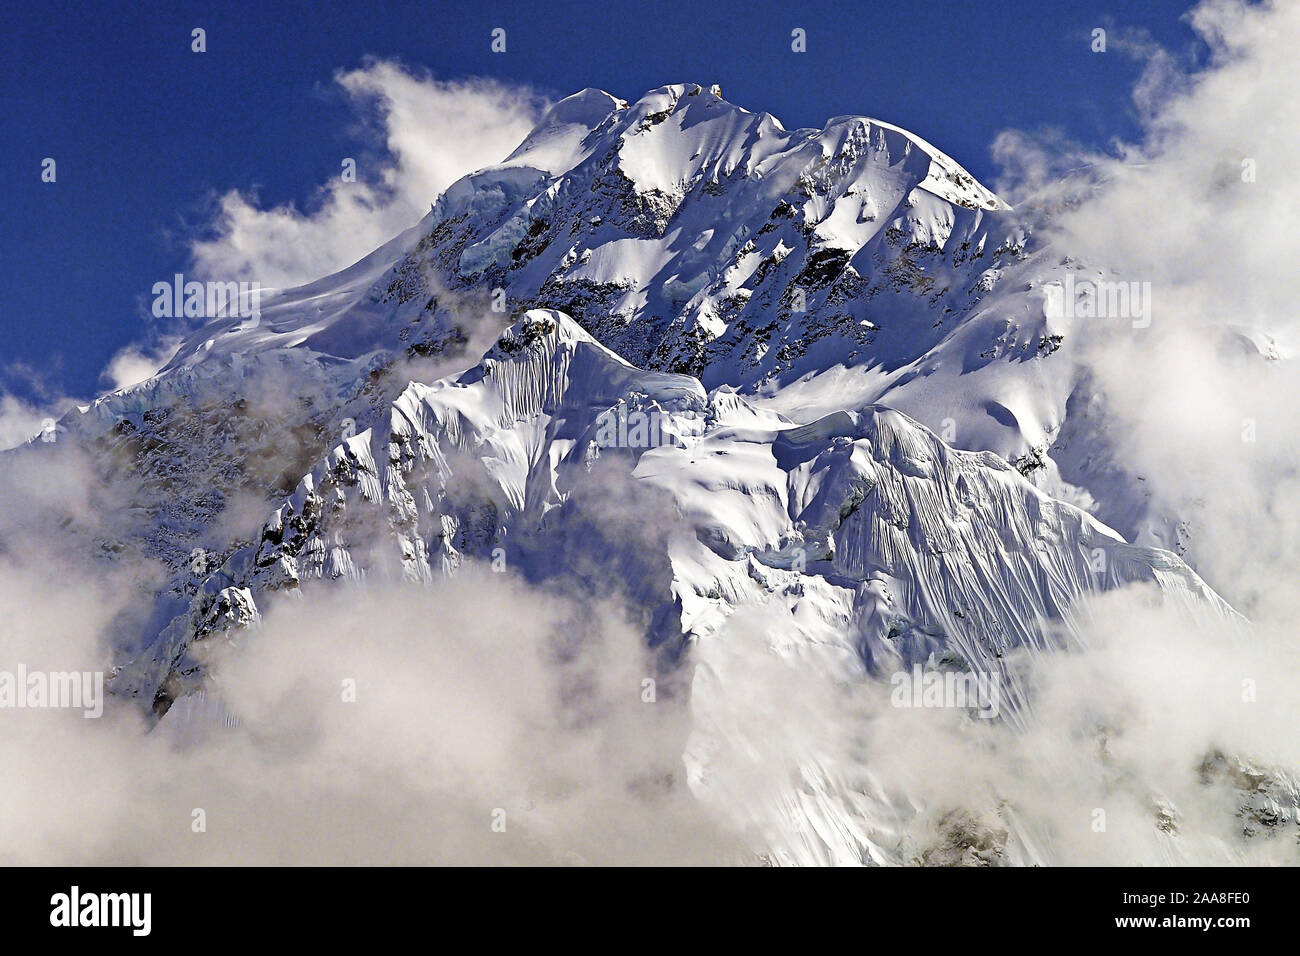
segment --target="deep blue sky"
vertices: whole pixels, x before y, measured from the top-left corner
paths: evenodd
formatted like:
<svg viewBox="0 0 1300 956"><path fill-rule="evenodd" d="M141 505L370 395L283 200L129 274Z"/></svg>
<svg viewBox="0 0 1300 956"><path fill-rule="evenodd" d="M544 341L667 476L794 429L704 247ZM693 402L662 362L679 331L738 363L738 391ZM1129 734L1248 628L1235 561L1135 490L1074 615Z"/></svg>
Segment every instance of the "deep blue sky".
<svg viewBox="0 0 1300 956"><path fill-rule="evenodd" d="M986 182L997 176L988 148L1000 129L1054 126L1092 146L1137 132L1129 94L1139 67L1117 54L1093 55L1087 37L1094 26L1141 26L1172 50L1187 51L1194 38L1179 18L1190 4L1179 0L1097 3L1076 0L840 2L806 3L660 0L635 6L618 2L294 2L40 3L6 0L0 12L0 157L4 195L0 217L0 391L39 398L19 366L31 367L53 393L93 397L99 374L117 349L148 334L145 316L152 284L186 268L186 242L210 215L212 197L231 188L258 187L262 203L309 203L319 186L338 172L338 156L358 154L356 114L331 82L336 69L357 67L366 55L398 59L448 80L477 75L527 83L555 97L592 85L628 98L669 82L719 82L731 102L777 115L787 127L818 126L834 114L865 113L907 127L945 151ZM496 25L508 29L509 53L492 54L489 33ZM58 183L40 182L40 163L48 155L58 160ZM790 30L807 29L809 53L790 53ZM190 53L190 30L207 29L208 52Z"/></svg>

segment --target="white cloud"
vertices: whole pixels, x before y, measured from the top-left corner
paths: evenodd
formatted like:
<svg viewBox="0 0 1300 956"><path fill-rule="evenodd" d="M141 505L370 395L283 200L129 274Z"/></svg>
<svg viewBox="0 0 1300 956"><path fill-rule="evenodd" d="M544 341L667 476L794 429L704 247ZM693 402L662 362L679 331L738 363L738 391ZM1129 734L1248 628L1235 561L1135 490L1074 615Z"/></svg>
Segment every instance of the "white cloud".
<svg viewBox="0 0 1300 956"><path fill-rule="evenodd" d="M534 126L547 104L530 90L485 79L442 81L390 61L374 60L357 69L336 74L335 80L360 109L373 110L383 127L383 145L388 157L376 168L368 168L366 159L357 155L356 182L344 182L341 173L322 186L316 208L304 212L288 204L262 209L254 196L234 189L221 197L214 238L196 241L192 247L195 271L204 279L259 281L264 287L285 288L303 284L348 266L417 222L440 192L463 175L504 159Z"/></svg>
<svg viewBox="0 0 1300 956"><path fill-rule="evenodd" d="M1295 593L1284 571L1300 562L1299 430L1293 424L1300 401L1300 376L1295 369L1300 322L1295 286L1294 230L1300 218L1300 182L1294 174L1294 158L1300 151L1300 103L1294 95L1294 51L1300 42L1300 5L1250 5L1232 0L1209 0L1187 16L1211 51L1206 68L1179 73L1172 57L1151 46L1139 46L1150 65L1136 91L1145 123L1142 143L1116 145L1115 156L1090 156L1095 194L1050 216L1043 229L1060 251L1098 268L1113 268L1126 279L1152 283L1152 321L1149 329L1132 329L1116 323L1081 323L1084 361L1107 404L1110 437L1127 469L1145 478L1154 502L1185 514L1193 522L1192 564L1247 614L1293 614ZM1043 150L1017 134L1003 134L998 146L1029 181L1044 167ZM1291 358L1264 359L1248 339Z"/></svg>
<svg viewBox="0 0 1300 956"><path fill-rule="evenodd" d="M52 414L50 409L36 406L10 394L2 394L0 398L0 449L9 449L23 443L41 432L43 425L49 418L58 416Z"/></svg>
<svg viewBox="0 0 1300 956"><path fill-rule="evenodd" d="M308 600L280 602L257 630L241 634L237 653L214 655L210 687L241 720L233 729L206 722L184 700L151 734L133 703L112 700L102 720L58 710L1 711L0 757L25 771L1 779L0 863L371 864L641 864L726 862L740 858L740 839L708 818L689 796L680 772L681 707L641 700L641 681L649 665L636 635L610 606L570 600L470 566L430 589L397 584L321 589ZM108 662L103 635L130 590L93 576L78 576L75 587L0 558L0 597L23 597L14 635L3 641L6 660L48 670L102 669ZM205 832L192 830L195 809L203 810Z"/></svg>
<svg viewBox="0 0 1300 956"><path fill-rule="evenodd" d="M181 341L179 336L172 335L165 337L153 347L136 344L125 347L113 356L100 378L112 391L140 383L154 376L174 354Z"/></svg>
<svg viewBox="0 0 1300 956"><path fill-rule="evenodd" d="M50 424L63 416L78 400L66 395L52 387L46 377L37 369L20 362L13 362L0 369L6 379L21 382L25 397L0 389L0 450L13 448L44 432L48 439L57 441L61 433L59 429L50 430Z"/></svg>
<svg viewBox="0 0 1300 956"><path fill-rule="evenodd" d="M1079 324L1085 367L1105 401L1108 436L1125 466L1142 477L1153 501L1189 516L1194 529L1189 561L1255 622L1245 636L1228 622L1191 621L1133 588L1089 602L1080 646L1065 654L1017 655L1034 692L1034 716L1023 734L979 727L974 736L943 713L880 711L868 762L873 772L935 813L956 805L1012 825L1040 847L1047 863L1295 862L1295 789L1300 756L1294 744L1300 664L1294 646L1300 552L1300 431L1294 423L1300 388L1295 362L1300 319L1294 286L1294 224L1300 216L1300 181L1291 173L1300 144L1300 108L1294 96L1293 51L1300 42L1300 6L1208 0L1188 15L1212 53L1204 69L1180 71L1174 57L1146 42L1131 48L1150 63L1134 94L1145 129L1141 143L1117 143L1111 155L1084 154L1053 136L1036 139L1014 131L999 136L995 149L1013 170L1013 182L1050 201L1026 204L1060 253L1152 285L1154 304L1149 329L1114 323ZM1238 757L1275 775L1272 795L1229 786L1230 773L1203 772L1204 760L1217 752ZM1086 162L1088 191L1076 190L1072 204L1053 205L1053 175ZM1242 806L1279 797L1283 823L1273 840ZM1158 799L1176 809L1177 840L1155 826ZM1266 835L1242 841L1243 824ZM1106 830L1093 828L1098 810L1105 812Z"/></svg>

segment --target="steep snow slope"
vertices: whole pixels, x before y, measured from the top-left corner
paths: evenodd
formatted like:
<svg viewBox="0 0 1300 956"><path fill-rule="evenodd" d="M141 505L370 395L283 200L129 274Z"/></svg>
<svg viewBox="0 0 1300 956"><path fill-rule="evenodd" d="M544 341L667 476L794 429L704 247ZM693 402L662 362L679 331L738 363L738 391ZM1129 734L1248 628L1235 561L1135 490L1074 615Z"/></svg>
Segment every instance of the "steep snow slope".
<svg viewBox="0 0 1300 956"><path fill-rule="evenodd" d="M729 620L739 609L760 608L777 650L840 682L884 677L919 662L998 675L1014 686L1001 661L1010 649L1046 650L1073 626L1072 607L1084 594L1145 581L1194 614L1233 617L1232 612L1176 555L1130 545L1084 512L1046 497L997 456L953 450L913 419L881 406L842 410L802 426L751 404L726 385L708 392L691 376L640 371L600 344L563 313L535 309L503 334L477 367L453 379L411 384L392 404L387 421L335 446L264 525L256 543L235 553L207 582L191 609L121 675L165 712L174 699L203 684L205 652L222 633L256 622L260 604L339 579L358 581L375 576L424 582L475 559L546 582L581 573L570 553L576 545L644 615L648 640L663 649L665 667L697 668L692 700L706 728ZM884 799L835 785L799 811L821 815L829 828L816 837L803 831L782 858L804 862L895 859L883 841ZM698 787L707 792L709 732L702 729L689 756ZM1011 689L1001 712L1015 721L1019 705Z"/></svg>
<svg viewBox="0 0 1300 956"><path fill-rule="evenodd" d="M562 313L534 309L501 337L477 367L453 379L411 384L394 402L387 422L339 443L302 481L263 529L258 544L235 557L222 576L257 593L323 578L357 578L376 571L419 582L456 566L466 556L490 561L494 549L533 574L527 558L550 553L546 541L575 491L608 469L607 459L629 458L629 492L671 504L680 521L666 547L676 572L672 594L684 604L685 632L712 619L707 593L734 590L741 579L805 586L808 576L854 585L856 651L872 670L880 655L909 662L951 650L988 667L1006 648L1039 641L1042 621L1067 618L1070 605L1082 593L1141 580L1224 614L1231 612L1180 560L1165 552L1132 546L1084 512L1046 497L994 454L959 452L901 413L878 405L835 412L802 426L751 404L727 385L709 392L691 376L640 371L603 346ZM375 532L390 544L374 550Z"/></svg>

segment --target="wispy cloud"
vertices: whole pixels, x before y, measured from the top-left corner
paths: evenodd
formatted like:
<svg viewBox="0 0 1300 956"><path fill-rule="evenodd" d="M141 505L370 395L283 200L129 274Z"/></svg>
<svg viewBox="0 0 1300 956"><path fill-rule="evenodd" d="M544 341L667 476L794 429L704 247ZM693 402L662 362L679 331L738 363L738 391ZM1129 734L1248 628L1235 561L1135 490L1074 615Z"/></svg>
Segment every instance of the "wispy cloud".
<svg viewBox="0 0 1300 956"><path fill-rule="evenodd" d="M263 209L254 194L234 189L221 197L212 235L193 242L194 269L201 279L260 281L265 287L284 288L299 285L344 268L420 220L439 193L462 175L504 159L537 122L548 104L532 90L487 79L444 81L388 60L371 60L359 68L338 73L334 79L359 110L378 126L384 158L376 164L356 155L355 181L344 181L341 156L339 174L321 186L314 205L305 211L288 204Z"/></svg>
<svg viewBox="0 0 1300 956"><path fill-rule="evenodd" d="M166 335L154 345L133 344L124 348L114 355L101 376L101 383L113 390L129 387L149 379L159 371L173 355L181 341L179 335Z"/></svg>
<svg viewBox="0 0 1300 956"><path fill-rule="evenodd" d="M1300 386L1294 365L1300 325L1294 286L1294 224L1300 216L1300 182L1294 174L1294 158L1300 150L1300 105L1294 95L1293 52L1300 40L1300 9L1294 4L1248 4L1232 0L1208 0L1187 15L1210 52L1205 67L1177 72L1174 58L1145 41L1135 48L1149 65L1136 93L1144 107L1143 141L1118 145L1113 156L1088 156L1095 192L1084 201L1055 212L1040 226L1062 255L1151 284L1151 327L1137 330L1110 323L1080 323L1073 333L1082 338L1084 362L1107 405L1108 433L1125 467L1144 478L1155 502L1181 510L1192 523L1192 562L1216 586L1247 613L1294 614L1293 569L1300 564L1300 512L1295 461L1300 460L1300 431L1293 426ZM999 148L1034 180L1055 148L1010 132L999 139Z"/></svg>

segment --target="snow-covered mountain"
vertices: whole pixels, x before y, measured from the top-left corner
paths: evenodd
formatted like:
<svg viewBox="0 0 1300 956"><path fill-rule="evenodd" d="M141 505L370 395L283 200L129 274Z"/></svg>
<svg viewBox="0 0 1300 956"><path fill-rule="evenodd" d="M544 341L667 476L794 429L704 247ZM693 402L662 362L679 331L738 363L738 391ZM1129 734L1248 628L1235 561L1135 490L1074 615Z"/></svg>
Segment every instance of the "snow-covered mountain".
<svg viewBox="0 0 1300 956"><path fill-rule="evenodd" d="M516 317L524 308L557 308L638 367L696 375L708 389L727 383L796 416L879 401L908 413L960 448L994 451L1051 493L1083 504L1131 538L1179 551L1186 549L1186 515L1150 509L1142 481L1110 453L1104 430L1091 421L1099 400L1075 358L1082 323L1125 324L1127 319L1084 317L1090 293L1078 286L1079 309L1062 307L1065 283L1112 275L1104 263L1092 268L1036 238L1033 226L941 152L907 131L866 117L836 117L823 129L785 130L777 119L729 104L716 88L680 84L653 91L633 105L591 89L562 100L504 162L465 177L439 196L423 222L341 274L274 297L257 327L236 321L201 329L185 342L161 379L183 381L228 364L238 371L253 361L308 361L312 373L350 363L329 379L353 382L405 360L443 353L461 341L467 304Z"/></svg>
<svg viewBox="0 0 1300 956"><path fill-rule="evenodd" d="M190 616L147 656L148 686L178 693L166 680L200 672L183 654L190 640L215 627L252 619L261 596L319 579L357 579L378 573L418 582L453 571L465 557L498 562L538 577L557 573L575 536L603 543L610 560L631 562L624 574L661 628L653 643L693 641L713 631L735 606L781 594L806 628L873 673L948 653L988 670L1008 648L1044 642L1043 622L1068 619L1072 602L1085 592L1150 580L1185 602L1230 616L1231 610L1174 555L1131 545L1081 510L1046 497L994 454L955 451L909 417L880 405L843 409L801 425L749 402L728 385L709 391L688 375L639 371L560 312L535 309L505 332L476 367L455 378L408 385L380 422L333 447L266 522L256 542L237 551L208 581L199 617ZM606 472L619 476L628 511L673 515L652 545L641 538L622 545L583 506L590 485L607 490ZM624 469L612 471L608 458L627 458Z"/></svg>
<svg viewBox="0 0 1300 956"><path fill-rule="evenodd" d="M732 619L759 609L776 652L843 683L883 680L916 664L997 675L1009 687L1001 717L1024 719L1007 653L1048 653L1071 635L1080 598L1142 581L1194 617L1237 617L1177 554L1157 548L1179 517L1146 513L1140 484L1107 451L1104 419L1072 355L1076 311L1050 308L1052 293L1082 267L1037 241L1025 220L944 154L904 129L863 117L836 117L823 129L794 129L726 102L717 88L676 84L629 103L592 89L562 100L506 160L451 185L421 222L342 273L264 299L259 320L218 319L195 331L154 379L105 396L63 422L68 440L91 451L103 481L127 488L132 517L103 551L147 554L170 569L170 579L121 622L115 690L173 721L205 681L205 647L253 624L277 599L377 578L426 583L473 560L538 583L615 592L629 607L666 674L684 672L698 711L706 716ZM900 861L878 798L829 782L801 801L818 826L773 839L773 858L795 861ZM711 726L704 715L688 754L692 789L707 800ZM37 441L16 454L53 454Z"/></svg>

